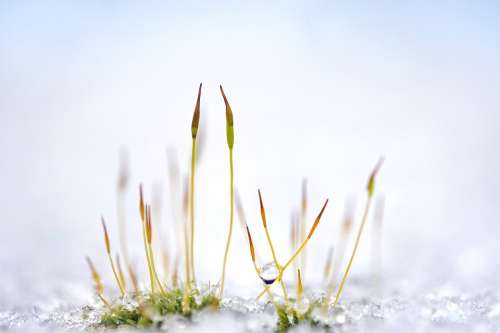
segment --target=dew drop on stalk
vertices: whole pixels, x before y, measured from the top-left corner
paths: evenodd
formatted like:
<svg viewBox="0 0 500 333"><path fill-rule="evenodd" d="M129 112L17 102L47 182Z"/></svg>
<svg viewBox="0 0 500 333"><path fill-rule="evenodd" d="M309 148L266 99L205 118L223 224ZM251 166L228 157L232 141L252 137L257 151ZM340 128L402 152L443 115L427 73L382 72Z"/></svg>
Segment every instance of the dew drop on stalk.
<svg viewBox="0 0 500 333"><path fill-rule="evenodd" d="M259 276L266 285L269 285L273 283L277 278L279 273L277 268L274 262L270 262L261 267Z"/></svg>

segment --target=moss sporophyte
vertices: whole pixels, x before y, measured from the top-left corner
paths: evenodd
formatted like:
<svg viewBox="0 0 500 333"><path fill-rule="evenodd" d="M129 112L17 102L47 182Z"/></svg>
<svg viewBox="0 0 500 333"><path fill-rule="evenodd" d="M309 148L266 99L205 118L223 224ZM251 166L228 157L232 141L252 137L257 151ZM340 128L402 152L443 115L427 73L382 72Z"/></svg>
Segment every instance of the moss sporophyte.
<svg viewBox="0 0 500 333"><path fill-rule="evenodd" d="M169 315L180 315L188 319L197 311L219 311L223 302L226 273L232 237L235 207L248 244L250 256L256 279L262 282L264 288L256 297L257 302L265 295L274 308L277 320L275 330L281 333L301 323L308 323L313 326L324 325L314 314L321 310L323 314L337 307L356 255L363 231L367 222L375 190L375 181L383 162L382 157L369 176L366 188L367 198L361 221L358 227L354 244L338 286L336 286L335 276L342 260L332 260L334 255L343 259L346 242L335 248L329 243L323 276L326 290L324 296L316 299L308 298L304 274L306 260L305 251L323 216L329 201L325 200L311 226L307 229L307 210L309 205L307 193L307 182L303 180L300 214L295 215L290 226L290 243L293 252L285 262L278 258L276 245L272 240L261 190L257 191L262 224L271 256L270 260L261 263L262 253L255 246L243 209L243 204L235 189L233 152L234 142L234 125L233 112L223 88L219 86L225 110L226 138L229 160L229 225L222 260L221 278L218 284L201 287L195 276L195 175L197 155L197 138L199 133L201 109L200 105L202 84L200 82L190 129L191 143L190 177L186 179L184 190L181 195L176 180L178 172L176 163L171 162L170 184L175 193L171 193L172 203L179 206L172 209L184 212L185 219L180 219L174 232L178 255L171 256L166 249L158 256L154 249L164 249L154 221L152 206L144 194L143 185L139 183L139 215L130 219L140 220L146 272L149 280L146 288L141 284L137 272L131 263L125 239L125 211L123 197L129 181L127 169L122 162L118 186L119 203L118 214L121 253L117 252L113 255L109 232L105 220L101 217L105 253L120 296L113 299L106 296L101 276L89 257L85 257L91 276L98 301L102 304L98 326L111 327L130 326L139 328L160 327ZM341 229L342 239L346 239L353 225L351 209L349 209ZM290 294L285 283L285 274L292 265L296 289ZM280 284L281 297L273 294L274 284ZM178 271L181 261L185 267L182 281ZM381 211L377 209L377 226L381 225ZM173 160L169 154L169 161Z"/></svg>

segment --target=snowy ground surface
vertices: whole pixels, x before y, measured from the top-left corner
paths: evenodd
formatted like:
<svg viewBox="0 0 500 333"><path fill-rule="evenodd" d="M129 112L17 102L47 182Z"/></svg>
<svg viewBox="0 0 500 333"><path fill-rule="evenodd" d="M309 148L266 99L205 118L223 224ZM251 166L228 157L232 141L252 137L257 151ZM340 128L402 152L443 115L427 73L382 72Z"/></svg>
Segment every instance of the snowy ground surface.
<svg viewBox="0 0 500 333"><path fill-rule="evenodd" d="M381 290L375 291L354 278L340 307L335 311L330 311L327 317L320 313L315 314L320 320L329 322L336 332L500 332L500 296L497 291L485 289L471 293L465 292L448 285L421 293L407 293L403 291L414 289L404 281L393 285L392 290L384 287L383 296L375 296ZM8 332L56 332L92 330L92 325L98 321L99 306L91 299L86 286L66 285L43 296L43 300L36 301L31 304L0 304L0 330ZM230 297L224 300L223 310L218 313L201 313L195 316L192 322L186 322L183 318L172 317L166 321L162 329L175 332L212 332L216 331L247 332L272 332L277 321L272 305L263 303L256 304L252 298ZM293 332L306 332L315 330L307 325L294 328ZM317 296L319 292L309 291L309 297ZM123 328L119 332L137 331Z"/></svg>

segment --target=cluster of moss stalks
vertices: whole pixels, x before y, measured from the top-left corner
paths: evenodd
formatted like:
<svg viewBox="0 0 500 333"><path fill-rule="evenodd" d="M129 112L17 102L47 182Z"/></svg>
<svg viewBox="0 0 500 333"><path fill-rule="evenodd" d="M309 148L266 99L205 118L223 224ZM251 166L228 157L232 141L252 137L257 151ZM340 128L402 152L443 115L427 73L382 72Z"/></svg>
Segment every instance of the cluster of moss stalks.
<svg viewBox="0 0 500 333"><path fill-rule="evenodd" d="M193 289L188 298L189 308L187 312L183 312L183 305L184 293L183 289L176 288L160 293L143 295L134 297L126 302L119 302L115 304L111 304L105 309L100 318L99 325L108 328L115 328L125 325L140 328L161 327L165 318L169 315L181 315L187 318L191 318L192 314L197 311L206 310L211 310L216 311L219 306L219 299L212 293L208 293L204 295L197 289Z"/></svg>
<svg viewBox="0 0 500 333"><path fill-rule="evenodd" d="M140 328L161 327L166 317L170 315L180 315L189 319L196 311L211 310L217 311L223 298L225 275L233 227L235 198L233 156L234 134L233 113L221 85L220 89L225 104L227 145L229 150L229 177L230 181L229 216L229 229L224 254L220 283L217 288L208 288L208 292L202 292L196 287L194 251L195 220L194 205L196 148L200 115L201 84L200 84L191 126L192 148L189 185L183 194L184 223L178 228L182 232L178 235L178 253L182 253L184 272L183 285L178 280L178 256L170 270L168 268L168 252L161 253L164 260L165 273L162 279L158 271L156 261L151 205L145 200L141 184L139 188L139 214L142 230L142 238L149 279L149 287L144 291L140 290L136 273L130 263L125 238L123 199L127 181L126 171L120 174L118 185L119 204L118 222L121 245L122 265L118 253L113 258L109 234L103 217L102 222L106 253L117 286L122 297L112 303L105 297L103 284L100 276L90 258L86 258L91 271L96 293L104 307L98 325L110 328L126 325ZM374 191L375 177L382 164L381 159L370 175L366 188L367 198L363 215L349 260L339 284L331 267L332 253L328 255L325 273L326 297L320 301L314 300L310 303L303 303L303 288L301 274L305 269L305 249L319 224L328 203L327 198L310 228L307 227L306 217L307 199L305 184L303 188L301 220L299 224L292 224L291 242L292 254L287 261L281 261L277 256L268 227L263 199L259 189L258 193L262 224L273 260L262 267L249 230L240 201L236 194L237 209L242 225L242 230L246 231L252 263L257 277L264 282L264 287L256 300L266 296L274 306L278 319L276 329L280 333L303 322L315 326L324 325L316 320L310 315L318 308L326 312L331 307L335 308L338 302L352 265L369 212ZM286 269L294 266L297 272L295 298L289 298L286 286L283 279ZM280 285L282 293L282 302L277 302L272 291L273 285ZM343 229L344 237L352 224L350 221ZM274 268L275 275L269 276L269 265ZM335 285L337 287L335 297L332 298Z"/></svg>
<svg viewBox="0 0 500 333"><path fill-rule="evenodd" d="M143 329L150 328L161 328L165 319L170 315L181 315L189 320L194 313L201 311L219 311L220 300L212 293L201 296L199 291L196 288L189 297L190 309L187 313L183 311L183 289L177 288L169 291L163 294L152 294L144 295L139 298L135 297L127 302L118 302L107 307L102 314L96 327L117 328L121 326L129 326ZM329 325L320 321L312 315L314 310L325 311L322 301L317 300L299 310L297 306L280 304L275 307L277 319L275 330L277 333L285 332L297 325L304 324L320 328L329 328ZM289 301L295 302L294 298Z"/></svg>

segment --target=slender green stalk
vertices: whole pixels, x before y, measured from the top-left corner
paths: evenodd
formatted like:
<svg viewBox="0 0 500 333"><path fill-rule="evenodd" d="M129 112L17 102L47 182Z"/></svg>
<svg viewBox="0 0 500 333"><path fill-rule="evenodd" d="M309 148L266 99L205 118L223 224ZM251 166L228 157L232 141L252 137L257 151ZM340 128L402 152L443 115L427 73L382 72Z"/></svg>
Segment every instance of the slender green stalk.
<svg viewBox="0 0 500 333"><path fill-rule="evenodd" d="M200 112L200 101L202 84L200 83L199 87L197 100L191 126L192 141L191 164L190 191L190 200L189 202L190 210L190 258L191 279L194 283L195 279L194 256L194 234L195 228L194 217L194 199L195 177L196 146L196 139L198 131L199 126Z"/></svg>
<svg viewBox="0 0 500 333"><path fill-rule="evenodd" d="M362 221L357 234L353 250L346 269L336 294L336 296L333 305L334 309L338 303L341 294L351 268L355 255L357 251L363 230L366 223L369 211L371 206L374 190L375 178L383 162L383 158L381 158L374 169L369 178L367 186L367 194L368 196L362 219ZM325 300L328 302L328 299Z"/></svg>
<svg viewBox="0 0 500 333"><path fill-rule="evenodd" d="M343 221L342 223L339 243L336 249L337 254L335 255L335 259L333 263L334 270L333 270L328 283L327 287L326 300L330 299L336 287L337 277L340 272L335 271L342 265L346 251L347 244L352 230L353 222L354 210L355 212L354 203L352 200L347 200L345 204Z"/></svg>
<svg viewBox="0 0 500 333"><path fill-rule="evenodd" d="M289 259L283 267L283 271L284 270L293 262L306 246L313 234L317 227L329 201L327 198L322 208L308 234L306 238L301 245L297 250L293 256Z"/></svg>
<svg viewBox="0 0 500 333"><path fill-rule="evenodd" d="M234 135L234 131L233 116L231 108L224 92L222 86L220 86L220 90L224 100L226 109L226 135L229 152L230 176L230 214L229 231L226 245L224 255L220 289L219 292L219 299L222 299L223 295L224 287L226 266L228 257L232 234L234 215L234 176L233 155Z"/></svg>
<svg viewBox="0 0 500 333"><path fill-rule="evenodd" d="M247 225L246 224L246 229L248 238L251 257L254 269L258 277L259 276L260 278L260 270L257 265L256 262L256 256L254 247L250 231ZM265 290L268 295L271 302L275 307L276 308L278 307L277 303L276 303L272 294L267 286L266 285Z"/></svg>
<svg viewBox="0 0 500 333"><path fill-rule="evenodd" d="M143 234L143 242L148 268L150 283L152 293L155 293L156 289L155 288L155 281L153 273L151 264L151 260L147 243L147 239L145 222L142 222Z"/></svg>
<svg viewBox="0 0 500 333"><path fill-rule="evenodd" d="M230 166L230 220L229 229L226 246L224 254L223 268L221 280L221 285L219 293L219 299L222 299L224 287L225 277L225 273L228 255L231 241L233 225L234 213L234 203L233 188L234 184L233 165L233 158L232 149L229 150Z"/></svg>
<svg viewBox="0 0 500 333"><path fill-rule="evenodd" d="M281 275L281 266L278 261L275 252L274 248L267 226L267 221L265 211L261 194L260 189L258 191L260 208L261 216L266 236L272 254L274 265L275 263L276 268ZM280 282L282 289L285 302L285 305L288 305L288 294L285 286L283 280L280 281Z"/></svg>
<svg viewBox="0 0 500 333"><path fill-rule="evenodd" d="M101 220L104 234L106 249L107 254L114 276L117 284L121 293L122 297L125 295L125 291L120 281L111 253L111 250L109 238L105 222L103 217L101 217Z"/></svg>
<svg viewBox="0 0 500 333"><path fill-rule="evenodd" d="M112 257L111 254L108 253L108 258L114 275L115 279L120 291L121 295L124 296L125 294L125 292L122 286L121 285L119 277Z"/></svg>
<svg viewBox="0 0 500 333"><path fill-rule="evenodd" d="M310 230L308 235L297 250L296 251L285 264L282 268L278 277L273 283L268 286L269 288L273 285L278 281L281 281L284 272L294 261L300 254L306 246L309 241L311 238L318 225L329 200L327 199L324 204L313 225ZM265 290L264 290L257 296L256 300L258 300L262 297L265 292Z"/></svg>
<svg viewBox="0 0 500 333"><path fill-rule="evenodd" d="M109 308L111 308L111 307L109 303L102 294L97 294L100 300Z"/></svg>
<svg viewBox="0 0 500 333"><path fill-rule="evenodd" d="M119 278L122 286L126 293L127 288L126 285L125 276L122 269L120 259L119 254L116 254L116 266L118 273Z"/></svg>
<svg viewBox="0 0 500 333"><path fill-rule="evenodd" d="M135 295L138 297L139 297L140 293L139 286L136 273L135 272L132 266L130 266L132 265L128 266L128 271Z"/></svg>
<svg viewBox="0 0 500 333"><path fill-rule="evenodd" d="M86 259L88 265L90 270L91 270L92 278L93 279L96 293L102 302L108 307L110 307L109 303L103 295L104 288L99 274L98 273L90 258L88 256L84 259Z"/></svg>
<svg viewBox="0 0 500 333"><path fill-rule="evenodd" d="M352 265L360 240L367 218L371 204L372 200L372 196L369 196L364 210L362 221L357 234L353 250L350 257L348 264L343 276L335 297L335 300L333 305L334 309L338 302Z"/></svg>
<svg viewBox="0 0 500 333"><path fill-rule="evenodd" d="M152 232L151 211L151 207L147 205L146 216L146 229L148 248L149 256L151 264L151 268L153 275L154 278L162 294L165 294L165 291L159 278L157 273L152 246Z"/></svg>
<svg viewBox="0 0 500 333"><path fill-rule="evenodd" d="M194 282L195 281L194 260L194 230L195 226L194 219L194 190L195 174L196 144L196 140L194 137L192 141L191 165L190 189L189 194L190 192L190 205L189 203L190 211L190 266L191 276L190 280Z"/></svg>
<svg viewBox="0 0 500 333"><path fill-rule="evenodd" d="M145 209L143 193L142 185L141 183L139 187L140 199L139 206L143 238L143 244L147 262L151 288L152 293L155 293L155 282L151 265L151 260L147 244L146 220L146 211Z"/></svg>
<svg viewBox="0 0 500 333"><path fill-rule="evenodd" d="M162 294L165 294L165 290L158 275L156 268L153 251L151 244L148 244L149 255L151 260L152 274L153 272L154 279L159 289Z"/></svg>

